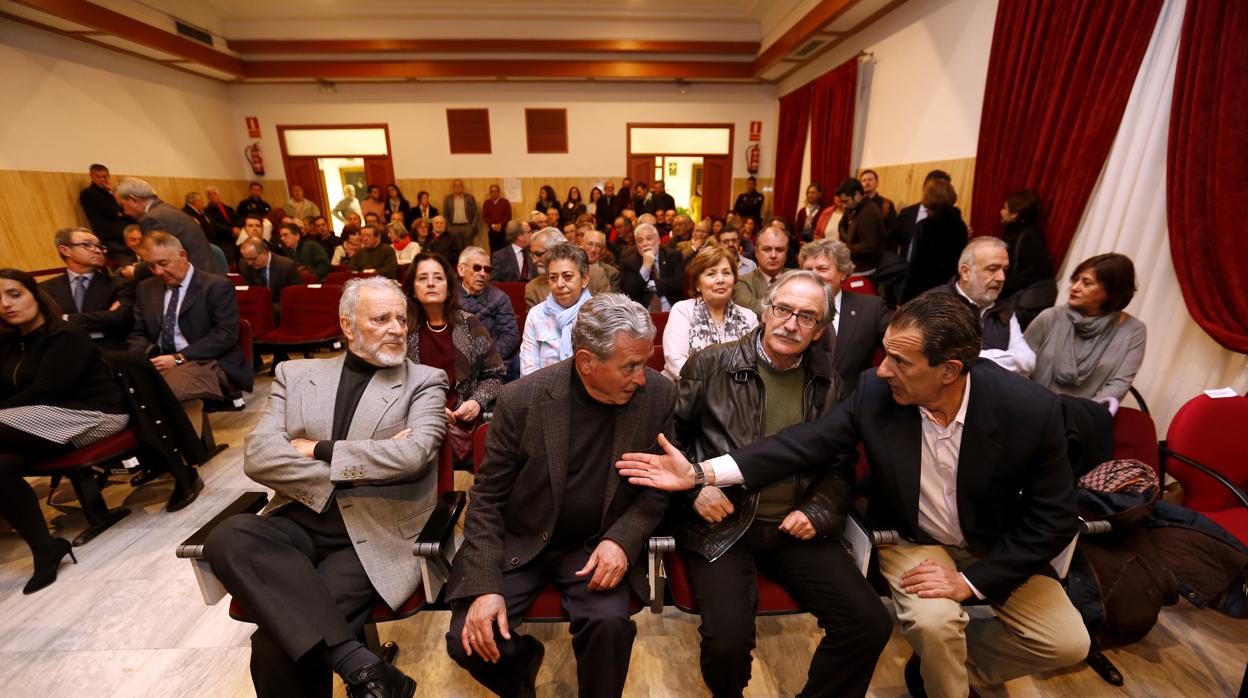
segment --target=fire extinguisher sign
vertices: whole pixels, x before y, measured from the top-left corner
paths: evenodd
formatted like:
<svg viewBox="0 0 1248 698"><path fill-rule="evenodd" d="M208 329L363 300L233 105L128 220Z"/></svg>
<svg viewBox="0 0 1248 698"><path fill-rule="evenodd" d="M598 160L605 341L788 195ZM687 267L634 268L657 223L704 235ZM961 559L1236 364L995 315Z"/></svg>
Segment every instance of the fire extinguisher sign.
<svg viewBox="0 0 1248 698"><path fill-rule="evenodd" d="M247 116L245 120L249 138L261 138L261 132L258 117L252 116Z"/></svg>
<svg viewBox="0 0 1248 698"><path fill-rule="evenodd" d="M753 142L761 141L762 125L762 121L750 121L749 140Z"/></svg>

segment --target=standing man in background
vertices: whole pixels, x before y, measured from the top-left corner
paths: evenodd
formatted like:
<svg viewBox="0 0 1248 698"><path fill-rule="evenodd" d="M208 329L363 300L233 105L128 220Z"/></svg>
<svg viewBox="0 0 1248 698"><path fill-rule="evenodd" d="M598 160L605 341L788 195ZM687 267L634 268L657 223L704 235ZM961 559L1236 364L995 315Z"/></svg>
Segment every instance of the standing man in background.
<svg viewBox="0 0 1248 698"><path fill-rule="evenodd" d="M449 225L449 231L458 242L457 251L473 244L481 223L481 215L475 198L472 194L465 193L463 181L457 178L452 181L452 193L445 197L442 213L446 218ZM447 259L452 260L457 259L457 254Z"/></svg>
<svg viewBox="0 0 1248 698"><path fill-rule="evenodd" d="M109 249L108 259L120 260L125 257L126 246L124 242L123 231L127 224L136 222L132 217L128 216L115 198L108 168L101 164L92 164L89 169L91 183L79 193L79 202L93 231Z"/></svg>
<svg viewBox="0 0 1248 698"><path fill-rule="evenodd" d="M482 211L483 218L487 228L489 251L493 254L506 246L508 242L505 238L505 228L512 216L512 210L509 200L501 196L501 191L498 184L491 184L489 188L490 198L483 204Z"/></svg>

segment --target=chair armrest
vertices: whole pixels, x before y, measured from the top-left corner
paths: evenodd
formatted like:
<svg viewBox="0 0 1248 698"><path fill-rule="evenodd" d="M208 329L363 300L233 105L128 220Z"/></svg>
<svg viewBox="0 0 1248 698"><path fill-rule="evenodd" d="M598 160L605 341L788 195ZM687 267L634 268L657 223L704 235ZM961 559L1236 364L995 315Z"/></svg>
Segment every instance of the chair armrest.
<svg viewBox="0 0 1248 698"><path fill-rule="evenodd" d="M1069 569L1081 534L1077 532L1065 548L1055 557L1050 562L1050 563L1057 575L1059 580L1065 580L1069 572Z"/></svg>
<svg viewBox="0 0 1248 698"><path fill-rule="evenodd" d="M177 557L189 560L191 564L204 601L206 605L216 605L228 592L214 574L204 554L204 545L210 533L227 518L240 514L256 514L268 503L269 497L268 492L246 492L220 512L191 536L180 544L176 551Z"/></svg>
<svg viewBox="0 0 1248 698"><path fill-rule="evenodd" d="M846 518L842 536L842 543L850 554L861 574L866 578L874 544L870 529L857 513L851 511Z"/></svg>
<svg viewBox="0 0 1248 698"><path fill-rule="evenodd" d="M1164 487L1165 466L1167 458L1173 458L1197 470L1213 479L1228 490L1241 506L1248 508L1248 495L1232 481L1224 475L1213 468L1174 451L1169 448L1166 440L1158 443L1161 456L1160 477Z"/></svg>
<svg viewBox="0 0 1248 698"><path fill-rule="evenodd" d="M650 538L647 546L648 578L650 589L649 607L652 613L661 614L663 610L666 580L666 575L663 560L663 554L675 551L676 545L673 536L655 536Z"/></svg>
<svg viewBox="0 0 1248 698"><path fill-rule="evenodd" d="M452 561L460 545L455 526L467 504L467 494L462 491L449 491L441 494L435 508L414 544L413 554L418 558L427 601L431 603L437 601L450 575Z"/></svg>
<svg viewBox="0 0 1248 698"><path fill-rule="evenodd" d="M268 503L269 497L268 492L260 492L252 491L242 495L224 509L178 546L176 553L177 557L185 559L202 559L204 555L203 547L209 534L226 519L238 514L251 513L257 513Z"/></svg>

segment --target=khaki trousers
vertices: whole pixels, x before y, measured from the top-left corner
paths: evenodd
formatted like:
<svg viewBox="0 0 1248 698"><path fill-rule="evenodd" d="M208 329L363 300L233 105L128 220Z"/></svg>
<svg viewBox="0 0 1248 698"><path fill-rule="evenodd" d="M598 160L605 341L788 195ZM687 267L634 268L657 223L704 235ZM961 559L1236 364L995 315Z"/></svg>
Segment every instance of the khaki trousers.
<svg viewBox="0 0 1248 698"><path fill-rule="evenodd" d="M1086 658L1090 639L1080 616L1057 580L1036 574L1017 588L1003 605L991 605L996 617L971 620L961 604L948 598L924 598L905 592L899 583L904 574L927 559L961 570L977 561L967 550L941 545L919 545L902 540L898 545L881 547L878 551L879 568L889 584L903 633L921 660L921 671L927 693L934 698L966 698L969 687L967 659L971 659L976 681L995 686L1016 677L1070 666Z"/></svg>

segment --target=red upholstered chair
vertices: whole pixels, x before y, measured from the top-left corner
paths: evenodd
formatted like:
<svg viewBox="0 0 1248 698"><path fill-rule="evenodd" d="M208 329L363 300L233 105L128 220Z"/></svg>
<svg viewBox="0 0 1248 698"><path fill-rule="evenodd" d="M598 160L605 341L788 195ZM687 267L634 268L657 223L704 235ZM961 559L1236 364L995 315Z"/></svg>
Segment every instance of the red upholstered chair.
<svg viewBox="0 0 1248 698"><path fill-rule="evenodd" d="M260 338L274 329L275 324L271 289L261 286L249 286L241 285L234 288L241 318L250 322L253 339Z"/></svg>
<svg viewBox="0 0 1248 698"><path fill-rule="evenodd" d="M1180 408L1171 421L1166 440L1160 443L1160 472L1163 478L1167 472L1182 483L1185 496L1184 506L1199 512L1217 523L1248 545L1248 468L1248 450L1245 446L1244 431L1248 423L1248 397L1212 398L1203 394L1190 400Z"/></svg>
<svg viewBox="0 0 1248 698"><path fill-rule="evenodd" d="M341 286L326 284L303 286L289 286L283 289L281 299L281 313L283 320L282 325L260 337L256 343L265 348L279 347L285 350L296 348L307 350L327 345L338 347L341 334L338 317L338 303L343 290Z"/></svg>
<svg viewBox="0 0 1248 698"><path fill-rule="evenodd" d="M657 344L653 347L653 351L650 358L647 362L647 366L657 371L663 371L665 363L665 361L662 344Z"/></svg>
<svg viewBox="0 0 1248 698"><path fill-rule="evenodd" d="M301 280L303 284L315 284L320 281L314 272L303 268L300 272Z"/></svg>
<svg viewBox="0 0 1248 698"><path fill-rule="evenodd" d="M437 457L437 470L439 501L425 528L417 538L414 552L420 559L422 586L396 611L381 600L376 601L364 629L365 640L370 649L392 663L399 649L395 642L380 643L376 627L378 623L400 620L411 616L423 609L440 603L444 584L449 575L449 560L453 555L453 537L454 527L466 504L466 493L453 490L453 467L450 444L448 440L442 444ZM204 600L209 606L217 603L227 592L213 574L204 556L203 546L212 530L230 516L243 513L258 513L268 501L268 495L263 492L248 492L239 498L178 547L177 557L191 560ZM229 613L232 618L244 622L254 622L236 600L231 599Z"/></svg>
<svg viewBox="0 0 1248 698"><path fill-rule="evenodd" d="M1113 420L1114 434L1114 448L1113 455L1115 459L1136 459L1149 465L1155 470L1159 468L1160 460L1157 438L1156 425L1146 412L1121 405Z"/></svg>
<svg viewBox="0 0 1248 698"><path fill-rule="evenodd" d="M519 329L523 332L525 322L527 318L528 308L525 299L525 292L526 282L495 282L494 285L507 294L517 318Z"/></svg>
<svg viewBox="0 0 1248 698"><path fill-rule="evenodd" d="M650 314L656 329L656 333L654 339L654 343L657 347L662 345L663 334L669 318L669 312L651 312Z"/></svg>
<svg viewBox="0 0 1248 698"><path fill-rule="evenodd" d="M878 295L875 284L869 278L858 276L851 276L844 281L842 285L842 290L865 295Z"/></svg>
<svg viewBox="0 0 1248 698"><path fill-rule="evenodd" d="M360 272L338 271L333 271L327 275L323 281L323 285L336 285L341 286L346 284L346 282L353 278L364 278L374 276L375 272Z"/></svg>
<svg viewBox="0 0 1248 698"><path fill-rule="evenodd" d="M226 274L226 278L232 283L237 286L244 285L246 283L241 274L231 272Z"/></svg>
<svg viewBox="0 0 1248 698"><path fill-rule="evenodd" d="M133 458L138 450L140 443L135 432L129 427L102 440L71 452L43 460L32 467L28 474L32 476L51 476L55 483L61 476L70 479L89 527L71 542L76 546L83 545L132 512L127 508L110 509L102 497L101 489L109 473L108 465L113 462Z"/></svg>

